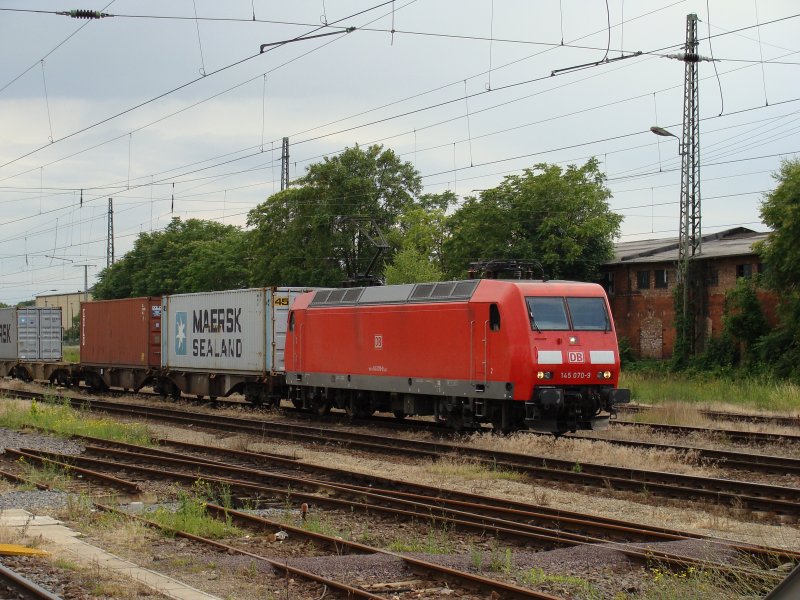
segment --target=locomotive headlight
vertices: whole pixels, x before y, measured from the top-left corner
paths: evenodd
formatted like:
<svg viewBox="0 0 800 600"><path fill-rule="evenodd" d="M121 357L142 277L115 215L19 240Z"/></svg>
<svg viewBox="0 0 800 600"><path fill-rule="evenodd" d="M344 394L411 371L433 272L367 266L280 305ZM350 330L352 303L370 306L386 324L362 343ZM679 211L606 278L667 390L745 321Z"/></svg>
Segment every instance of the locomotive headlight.
<svg viewBox="0 0 800 600"><path fill-rule="evenodd" d="M612 375L613 374L609 371L604 371L603 374L604 379L611 379Z"/></svg>
<svg viewBox="0 0 800 600"><path fill-rule="evenodd" d="M537 374L537 379L541 379L540 380L544 379L544 375L545 375L543 371L538 371Z"/></svg>
<svg viewBox="0 0 800 600"><path fill-rule="evenodd" d="M570 345L577 345L579 342L579 340L577 336L569 336L568 341Z"/></svg>
<svg viewBox="0 0 800 600"><path fill-rule="evenodd" d="M547 380L552 379L553 374L551 373L553 372L548 372L538 371L537 374L537 379L543 380Z"/></svg>

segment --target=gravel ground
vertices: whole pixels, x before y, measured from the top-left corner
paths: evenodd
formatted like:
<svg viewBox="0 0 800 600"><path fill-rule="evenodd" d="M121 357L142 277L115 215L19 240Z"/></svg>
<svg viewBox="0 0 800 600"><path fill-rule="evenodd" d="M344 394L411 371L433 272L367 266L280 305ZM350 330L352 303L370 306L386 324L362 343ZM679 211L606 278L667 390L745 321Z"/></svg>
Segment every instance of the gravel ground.
<svg viewBox="0 0 800 600"><path fill-rule="evenodd" d="M50 510L62 510L67 508L69 495L65 493L56 491L36 490L13 490L0 493L0 510L11 508L23 509L35 514L46 514Z"/></svg>
<svg viewBox="0 0 800 600"><path fill-rule="evenodd" d="M43 435L36 433L20 432L4 428L0 428L0 454L7 448L15 449L26 448L57 453L78 455L82 453L84 449L83 445L71 440Z"/></svg>
<svg viewBox="0 0 800 600"><path fill-rule="evenodd" d="M489 552L452 555L408 554L410 556L452 568L475 573L568 598L612 598L620 593L634 595L641 592L649 577L645 568L610 546L581 546L542 552L515 549L509 554L502 552ZM290 565L332 578L343 578L361 585L394 581L414 580L417 576L398 558L386 555L349 555L292 559L286 561ZM691 557L709 559L725 562L733 556L732 552L701 540L683 540L674 542L651 544L647 547ZM625 544L626 547L636 548L637 545Z"/></svg>
<svg viewBox="0 0 800 600"><path fill-rule="evenodd" d="M110 578L98 571L76 570L72 567L60 566L45 558L23 557L2 557L2 564L47 590L65 600L103 600L108 599L165 600L166 597L130 580L124 581ZM22 598L0 584L0 598L7 599Z"/></svg>

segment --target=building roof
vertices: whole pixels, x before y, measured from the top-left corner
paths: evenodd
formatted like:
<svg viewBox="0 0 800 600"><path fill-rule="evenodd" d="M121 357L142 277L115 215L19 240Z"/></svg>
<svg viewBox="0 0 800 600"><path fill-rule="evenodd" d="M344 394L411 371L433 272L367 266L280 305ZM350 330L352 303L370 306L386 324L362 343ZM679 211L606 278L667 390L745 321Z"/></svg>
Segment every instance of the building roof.
<svg viewBox="0 0 800 600"><path fill-rule="evenodd" d="M757 232L742 226L716 233L702 236L702 243L701 254L694 257L693 260L698 260L723 257L755 255L752 245L756 242L766 239L768 232ZM610 265L637 263L651 263L676 262L679 258L679 241L676 237L651 240L642 240L620 243L615 246L615 255L613 259L605 264Z"/></svg>

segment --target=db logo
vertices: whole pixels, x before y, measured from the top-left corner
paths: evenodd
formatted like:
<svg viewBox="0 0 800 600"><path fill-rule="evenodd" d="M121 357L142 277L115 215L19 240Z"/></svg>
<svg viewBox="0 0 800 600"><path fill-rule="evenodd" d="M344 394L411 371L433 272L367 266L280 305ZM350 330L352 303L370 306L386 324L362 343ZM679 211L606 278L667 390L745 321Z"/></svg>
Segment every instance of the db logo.
<svg viewBox="0 0 800 600"><path fill-rule="evenodd" d="M584 357L584 353L582 352L570 351L572 352L568 352L568 363L584 363L585 361Z"/></svg>
<svg viewBox="0 0 800 600"><path fill-rule="evenodd" d="M375 335L374 338L374 345L375 349L382 349L383 345L383 342L382 335Z"/></svg>

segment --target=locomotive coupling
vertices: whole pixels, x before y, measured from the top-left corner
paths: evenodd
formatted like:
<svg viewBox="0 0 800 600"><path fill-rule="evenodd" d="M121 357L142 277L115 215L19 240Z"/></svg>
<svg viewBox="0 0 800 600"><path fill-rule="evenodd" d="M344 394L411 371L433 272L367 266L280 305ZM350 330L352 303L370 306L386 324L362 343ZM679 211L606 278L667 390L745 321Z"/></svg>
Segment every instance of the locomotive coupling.
<svg viewBox="0 0 800 600"><path fill-rule="evenodd" d="M626 404L630 402L631 398L630 389L610 389L603 391L608 393L608 400L612 405L619 404Z"/></svg>
<svg viewBox="0 0 800 600"><path fill-rule="evenodd" d="M558 409L564 405L564 389L548 388L536 390L536 397L535 395L536 404L544 410L547 411L551 409Z"/></svg>

